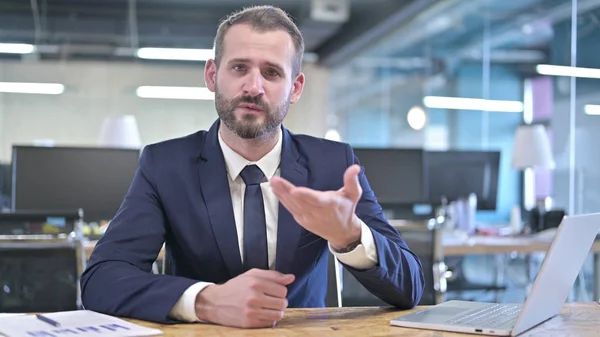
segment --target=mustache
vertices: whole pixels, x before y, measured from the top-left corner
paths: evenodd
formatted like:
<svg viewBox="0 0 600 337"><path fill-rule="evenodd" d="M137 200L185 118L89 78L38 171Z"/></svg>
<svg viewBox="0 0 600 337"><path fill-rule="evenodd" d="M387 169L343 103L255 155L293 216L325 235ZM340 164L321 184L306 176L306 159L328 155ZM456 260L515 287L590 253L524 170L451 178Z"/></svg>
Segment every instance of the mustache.
<svg viewBox="0 0 600 337"><path fill-rule="evenodd" d="M234 106L236 106L242 103L244 103L253 104L258 106L265 110L269 110L267 105L260 96L251 96L245 95L247 96L242 96L234 100Z"/></svg>

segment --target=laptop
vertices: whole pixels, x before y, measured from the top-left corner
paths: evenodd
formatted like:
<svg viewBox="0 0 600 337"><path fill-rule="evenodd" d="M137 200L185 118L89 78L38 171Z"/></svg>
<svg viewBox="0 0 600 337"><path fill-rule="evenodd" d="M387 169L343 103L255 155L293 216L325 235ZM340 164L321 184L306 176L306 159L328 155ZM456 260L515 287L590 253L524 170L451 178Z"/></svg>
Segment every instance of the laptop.
<svg viewBox="0 0 600 337"><path fill-rule="evenodd" d="M402 327L497 336L516 336L542 323L558 314L567 298L580 271L600 230L600 213L563 217L530 292L524 304L500 304L451 300L424 310L395 318L390 321L391 325Z"/></svg>

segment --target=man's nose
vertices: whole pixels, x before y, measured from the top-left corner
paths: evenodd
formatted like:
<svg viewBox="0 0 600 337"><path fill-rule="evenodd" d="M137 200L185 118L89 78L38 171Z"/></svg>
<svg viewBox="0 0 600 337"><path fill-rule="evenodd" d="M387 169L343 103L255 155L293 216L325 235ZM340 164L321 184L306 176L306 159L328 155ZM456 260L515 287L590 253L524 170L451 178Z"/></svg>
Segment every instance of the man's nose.
<svg viewBox="0 0 600 337"><path fill-rule="evenodd" d="M258 71L253 71L248 74L246 81L244 90L247 95L254 96L259 96L264 94L263 81L262 74Z"/></svg>

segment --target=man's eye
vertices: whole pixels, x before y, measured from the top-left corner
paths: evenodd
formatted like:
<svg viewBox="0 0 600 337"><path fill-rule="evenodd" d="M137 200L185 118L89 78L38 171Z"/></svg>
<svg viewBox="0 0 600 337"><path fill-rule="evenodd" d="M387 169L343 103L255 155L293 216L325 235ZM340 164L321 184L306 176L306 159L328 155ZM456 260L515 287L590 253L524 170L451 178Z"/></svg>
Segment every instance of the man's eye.
<svg viewBox="0 0 600 337"><path fill-rule="evenodd" d="M279 75L277 71L272 69L268 70L266 71L268 72L266 72L268 76L272 76L274 77Z"/></svg>
<svg viewBox="0 0 600 337"><path fill-rule="evenodd" d="M246 68L242 65L237 65L232 68L236 71L244 71L245 69Z"/></svg>

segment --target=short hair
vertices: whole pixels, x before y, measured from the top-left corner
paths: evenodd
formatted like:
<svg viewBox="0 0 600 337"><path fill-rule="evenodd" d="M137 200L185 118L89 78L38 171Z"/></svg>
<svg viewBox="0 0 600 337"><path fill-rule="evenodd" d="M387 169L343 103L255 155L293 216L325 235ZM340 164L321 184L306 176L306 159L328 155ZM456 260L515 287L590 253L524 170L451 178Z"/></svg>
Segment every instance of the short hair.
<svg viewBox="0 0 600 337"><path fill-rule="evenodd" d="M214 41L215 63L219 67L223 52L223 46L224 38L227 32L233 25L240 24L249 24L255 31L264 32L280 30L286 31L291 37L295 48L296 53L292 63L293 77L297 76L300 72L304 50L304 41L300 31L296 25L284 10L273 6L268 6L254 6L245 8L226 17L220 24Z"/></svg>

